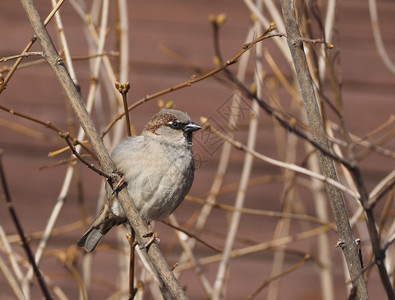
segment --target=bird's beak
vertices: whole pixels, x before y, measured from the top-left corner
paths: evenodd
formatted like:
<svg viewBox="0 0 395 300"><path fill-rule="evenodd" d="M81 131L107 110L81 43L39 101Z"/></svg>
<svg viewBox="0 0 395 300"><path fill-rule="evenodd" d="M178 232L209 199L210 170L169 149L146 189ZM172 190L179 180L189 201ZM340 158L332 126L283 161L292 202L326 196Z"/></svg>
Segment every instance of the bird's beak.
<svg viewBox="0 0 395 300"><path fill-rule="evenodd" d="M191 133L195 131L200 130L202 127L198 124L194 122L192 122L188 123L188 124L184 126L183 131L187 133Z"/></svg>

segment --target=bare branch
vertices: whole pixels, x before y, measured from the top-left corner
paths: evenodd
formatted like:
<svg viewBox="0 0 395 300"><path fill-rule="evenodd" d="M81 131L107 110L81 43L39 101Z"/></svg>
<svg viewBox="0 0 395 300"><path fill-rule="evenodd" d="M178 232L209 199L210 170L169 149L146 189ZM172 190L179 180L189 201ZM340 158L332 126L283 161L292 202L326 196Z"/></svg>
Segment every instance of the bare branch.
<svg viewBox="0 0 395 300"><path fill-rule="evenodd" d="M42 292L45 299L53 299L50 293L47 285L36 263L32 252L29 245L24 231L14 208L10 193L9 192L2 161L3 150L0 149L0 175L1 183L3 191L3 197L7 203L7 207L11 216L20 238L23 247L26 253L28 259L33 268L35 274Z"/></svg>
<svg viewBox="0 0 395 300"><path fill-rule="evenodd" d="M107 180L113 181L113 180L115 176L104 172L101 170L97 168L91 163L90 163L83 158L76 150L70 141L69 134L67 131L66 133L60 132L59 135L63 138L64 138L69 147L72 152L77 158L79 160L84 164L90 169L99 174L99 175L104 177L108 179Z"/></svg>
<svg viewBox="0 0 395 300"><path fill-rule="evenodd" d="M49 65L53 71L82 126L92 146L98 157L99 161L105 172L111 172L115 170L115 166L110 157L99 135L96 130L92 120L87 112L83 101L81 97L63 64L61 59L56 52L48 34L41 22L39 14L31 1L27 0L20 0L23 6ZM188 299L184 291L183 291L156 245L151 245L148 255L154 264L163 281L163 286L160 287L164 294L170 293L174 299ZM131 225L134 229L136 233L136 237L139 243L144 244L144 240L143 235L148 231L126 189L122 189L118 194L119 200L124 210Z"/></svg>
<svg viewBox="0 0 395 300"><path fill-rule="evenodd" d="M312 177L339 189L340 190L347 193L351 196L356 199L360 198L359 194L356 193L352 190L344 186L337 181L329 177L327 177L321 174L315 173L309 170L293 164L287 163L277 160L270 158L251 149L241 143L241 142L233 140L233 139L223 134L212 126L207 120L207 118L202 117L201 121L205 129L209 130L213 133L231 144L237 149L242 150L264 161L277 166L305 175Z"/></svg>
<svg viewBox="0 0 395 300"><path fill-rule="evenodd" d="M286 0L282 0L281 5L287 33L287 39L293 60L303 100L309 121L310 125L314 131L322 133L322 136L314 135L313 138L320 147L328 152L329 146L327 141L324 136L325 130L317 104L311 79L303 47L299 47L295 45L295 41L301 39L298 22L295 15L295 8L293 2ZM354 282L359 299L368 299L367 288L363 277L359 276L362 272L362 267L359 261L358 248L353 235L349 221L343 197L339 189L327 184L327 190L329 199L338 229L339 237L342 243L347 245L342 248L346 259L349 272L352 279L359 278ZM322 172L327 177L338 181L333 161L333 157L329 157L319 152L318 155Z"/></svg>

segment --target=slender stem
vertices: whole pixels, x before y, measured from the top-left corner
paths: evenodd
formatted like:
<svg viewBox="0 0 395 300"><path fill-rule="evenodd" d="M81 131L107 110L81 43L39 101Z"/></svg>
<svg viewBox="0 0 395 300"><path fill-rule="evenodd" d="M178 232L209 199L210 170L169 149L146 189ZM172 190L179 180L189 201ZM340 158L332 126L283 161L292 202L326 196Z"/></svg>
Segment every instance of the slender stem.
<svg viewBox="0 0 395 300"><path fill-rule="evenodd" d="M6 61L22 58L32 56L42 56L42 52L24 52L20 54L7 57L4 57L0 59L0 62L8 62Z"/></svg>
<svg viewBox="0 0 395 300"><path fill-rule="evenodd" d="M2 225L0 225L0 241L2 244L3 249L2 251L8 256L8 260L12 268L14 274L16 278L19 282L22 280L23 276L22 271L18 263L18 260L15 254L16 254L13 250L11 246L12 240L13 239L8 236L7 236L4 230ZM19 241L18 235L14 235L14 242Z"/></svg>
<svg viewBox="0 0 395 300"><path fill-rule="evenodd" d="M123 101L123 104L125 116L126 126L129 138L131 135L132 137L131 126L127 102L127 94L130 88L130 84L128 80L126 83L122 84L118 82L115 83L115 86L120 93L121 93Z"/></svg>
<svg viewBox="0 0 395 300"><path fill-rule="evenodd" d="M249 296L248 299L252 299L256 297L259 292L263 290L266 286L275 281L276 281L282 277L296 270L301 267L308 261L311 259L311 256L307 254L306 254L304 258L299 262L286 270L264 281L254 293Z"/></svg>
<svg viewBox="0 0 395 300"><path fill-rule="evenodd" d="M343 185L333 178L327 177L321 174L313 172L309 170L294 164L286 163L282 161L277 160L264 155L254 150L249 148L241 143L222 133L211 125L206 118L202 117L201 120L202 124L205 128L231 144L238 149L247 152L251 154L255 157L269 163L280 167L285 168L298 173L306 175L319 180L336 188L351 195L354 199L358 199L361 197L359 195L349 188Z"/></svg>
<svg viewBox="0 0 395 300"><path fill-rule="evenodd" d="M233 249L230 254L231 258L241 257L247 255L260 252L266 250L275 248L283 245L292 243L296 241L306 240L319 235L332 229L330 225L326 225L299 233L295 235L291 235L274 240L266 242L259 243L254 245L248 246L241 248ZM198 263L202 266L215 263L220 261L222 257L222 253L217 254L199 259ZM191 263L187 262L189 263L181 264L177 267L179 271L185 270L191 268Z"/></svg>
<svg viewBox="0 0 395 300"><path fill-rule="evenodd" d="M161 222L172 228L183 233L189 237L193 238L194 239L202 244L215 251L220 253L223 252L222 249L210 244L211 243L206 242L198 237L197 235L187 231L182 228L171 223L165 220Z"/></svg>
<svg viewBox="0 0 395 300"><path fill-rule="evenodd" d="M118 51L119 49L119 57L116 61L115 67L118 74L117 79L120 82L127 82L129 74L129 57L130 53L129 48L129 23L130 17L128 7L128 0L117 0L116 5L116 35L115 46ZM134 267L136 258L135 247L130 247L129 263L130 267L130 273L128 278L126 278L126 270L124 273L122 268L120 274L121 278L120 283L120 287L123 288L128 284L130 293L134 298L137 292L137 287L134 287L136 272L135 267ZM114 132L113 139L113 144L117 143L122 136L123 139L123 128L120 123L117 127L117 132ZM128 136L132 136L132 125L130 124L129 113L126 120L126 125L128 132ZM127 108L127 100L126 93L123 97L123 111L126 112L125 107ZM131 240L129 242L135 243L135 233L132 227L131 229ZM121 263L128 259L125 255L119 254L119 259ZM121 111L120 105L116 110ZM104 62L106 65L106 60Z"/></svg>
<svg viewBox="0 0 395 300"><path fill-rule="evenodd" d="M69 134L68 132L64 133L60 133L60 136L65 139L66 142L74 155L84 164L90 169L93 171L106 178L109 180L113 180L114 176L113 176L110 174L104 172L96 167L91 163L90 163L83 158L75 148L70 141Z"/></svg>
<svg viewBox="0 0 395 300"><path fill-rule="evenodd" d="M262 26L266 28L269 27L270 23L269 21L257 7L253 2L252 0L243 0L247 7L254 15L262 25ZM274 13L274 11L278 9L276 5L270 5L267 10L272 14L272 21L273 19L281 32L285 27L284 26L281 18L275 16L281 14L278 12ZM277 39L273 41L277 44L277 45L280 51L281 52L288 63L291 64L292 59L288 51L287 52L286 42L283 40ZM269 1L264 1L267 2Z"/></svg>
<svg viewBox="0 0 395 300"><path fill-rule="evenodd" d="M380 30L377 8L376 0L369 0L368 3L369 3L369 7L370 19L374 38L377 50L379 54L379 56L382 60L385 66L390 73L395 76L395 65L388 54L384 44Z"/></svg>
<svg viewBox="0 0 395 300"><path fill-rule="evenodd" d="M179 224L174 214L169 216L168 221L170 221L165 223L176 230L177 230L176 234L180 244L183 249L183 253L181 259L178 261L188 261L192 263L193 269L199 280L205 294L205 298L211 298L212 293L213 294L211 285L204 271L201 267L198 262L198 258L196 257L196 253L193 253L193 247L196 243L188 243L188 239L185 238L185 234L197 240L198 240L196 236L189 233L180 228ZM217 252L222 252L219 248ZM177 272L177 269L174 270ZM203 241L199 239L199 241Z"/></svg>
<svg viewBox="0 0 395 300"><path fill-rule="evenodd" d="M25 56L23 55L27 52L28 52L35 42L36 40L36 36L33 36L26 47L25 48L22 52L21 55L14 64L10 71L7 74L3 82L0 86L0 95L6 87L7 84L13 75ZM60 0L47 17L44 22L44 26L46 26L47 25L54 15L59 9L64 2L66 0Z"/></svg>
<svg viewBox="0 0 395 300"><path fill-rule="evenodd" d="M232 65L238 62L239 59L247 52L254 47L255 43L277 36L285 36L282 34L275 34L271 35L267 34L275 28L270 26L269 29L261 36L249 43L245 43L242 50L239 53L229 60L228 60L222 65L206 73L201 76L197 77L193 75L190 79L186 81L171 87L146 96L128 107L128 112L143 104L146 102L164 95L183 88L189 87L197 83L215 75L219 73L227 68ZM111 129L125 114L124 112L118 115L114 118L103 132L102 137L106 135Z"/></svg>
<svg viewBox="0 0 395 300"><path fill-rule="evenodd" d="M333 261L330 243L329 234L326 232L317 237L317 258L319 262L319 273L321 286L322 300L335 300L335 289L333 271ZM317 217L322 221L329 222L329 212L327 203L327 199L325 191L325 187L323 183L311 177L311 186L314 196L314 204ZM317 152L312 152L314 148L308 143L304 143L308 154L309 153L313 153L309 159L308 162L309 169L317 173L321 172ZM307 119L306 114L303 114L303 118Z"/></svg>
<svg viewBox="0 0 395 300"><path fill-rule="evenodd" d="M301 38L299 30L299 25L295 13L295 8L292 1L288 0L281 0L281 5L287 33L287 39L293 60L303 100L311 128L320 135L314 135L313 138L318 145L327 152L329 152L329 145L325 135L325 129L320 114L315 96L311 78L307 64L303 46L296 42ZM367 286L362 275L362 267L359 260L357 244L354 239L345 205L343 196L340 190L331 185L327 185L327 190L329 199L337 226L340 240L344 246L340 248L343 250L350 275L352 280L356 279L353 283L359 299L368 299ZM338 181L333 159L319 151L318 153L321 170L326 177L333 179Z"/></svg>
<svg viewBox="0 0 395 300"><path fill-rule="evenodd" d="M63 183L62 188L57 199L57 201L54 207L45 229L45 233L39 244L35 257L37 262L41 260L48 242L51 233L63 207L65 200L67 194L71 184L71 180L74 175L75 168L73 163L68 168ZM100 29L100 38L98 44L98 53L102 53L103 51L107 27L107 23L108 1L104 1L103 6L102 21ZM92 80L88 96L86 108L89 113L92 110L94 98L93 96L96 88L96 80ZM94 69L92 78L96 78L99 72L101 57L98 57L94 59L93 67ZM80 94L79 88L76 84L76 80L74 80L70 77L70 73L67 69L67 76L69 76L71 80L68 84L73 87L76 93ZM83 141L85 134L83 128L80 129L76 138ZM82 147L86 149L86 146L81 143L74 149L78 154ZM28 280L31 280L33 273L31 268L26 275ZM60 56L56 58L56 64L64 64ZM49 38L48 40L48 44L52 44ZM44 55L44 59L49 57ZM83 102L81 106L85 106Z"/></svg>
<svg viewBox="0 0 395 300"><path fill-rule="evenodd" d="M31 0L20 0L43 51L44 56L60 84L66 97L69 101L83 128L98 158L100 164L105 172L110 173L115 170L115 166L110 157L98 133L90 116L87 111L82 98L71 79L48 34L44 27L36 8ZM161 282L159 287L163 294L167 294L175 299L188 299L185 293L175 278L171 270L157 246L153 244L148 252L148 255L155 266L156 270L160 276ZM144 223L126 189L122 189L118 194L118 199L125 213L130 224L135 229L137 241L141 244L145 242L143 236L148 230Z"/></svg>
<svg viewBox="0 0 395 300"><path fill-rule="evenodd" d="M136 258L134 249L135 249L136 244L135 239L135 233L133 229L132 228L130 235L127 236L129 242L130 248L129 270L129 294L128 296L129 300L135 299L134 298L136 294L136 289L134 288L135 268L135 258Z"/></svg>
<svg viewBox="0 0 395 300"><path fill-rule="evenodd" d="M49 291L46 283L35 261L34 256L31 250L26 237L23 229L15 210L14 209L12 200L9 191L2 162L2 154L3 152L0 148L0 174L2 189L3 187L4 198L7 204L7 207L21 240L24 249L26 253L28 259L32 266L40 287L45 299L53 299Z"/></svg>
<svg viewBox="0 0 395 300"><path fill-rule="evenodd" d="M223 256L219 265L213 291L212 299L221 299L223 296L223 289L225 284L226 274L229 270L230 258L230 253L234 246L242 215L240 211L235 210L232 215L225 243ZM249 153L245 153L243 167L239 186L235 201L234 207L237 209L242 209L245 204L246 194L249 178L250 178L253 164L254 156ZM256 102L252 105L248 136L248 147L252 149L255 147L256 139L258 128L259 108ZM220 27L217 22L213 22L214 36L214 41L216 56L221 64L223 60L220 50L219 41L219 31ZM257 88L257 92L260 96L262 91L260 74L262 74L262 67L260 63L258 63L255 78L255 83ZM259 57L261 54L260 47L258 46L256 51ZM260 27L256 32L260 35L261 32Z"/></svg>
<svg viewBox="0 0 395 300"><path fill-rule="evenodd" d="M78 86L78 82L74 67L71 56L64 29L60 13L56 13L58 14L55 14L55 23L57 28L59 39L61 43L62 47L62 51L64 54L64 56L67 68L73 81L76 86ZM54 9L57 5L57 1L55 0L51 0L51 2Z"/></svg>
<svg viewBox="0 0 395 300"><path fill-rule="evenodd" d="M18 300L24 300L26 299L20 286L16 280L13 276L12 272L9 269L6 263L0 255L0 270L8 282L9 285L13 291L15 295Z"/></svg>

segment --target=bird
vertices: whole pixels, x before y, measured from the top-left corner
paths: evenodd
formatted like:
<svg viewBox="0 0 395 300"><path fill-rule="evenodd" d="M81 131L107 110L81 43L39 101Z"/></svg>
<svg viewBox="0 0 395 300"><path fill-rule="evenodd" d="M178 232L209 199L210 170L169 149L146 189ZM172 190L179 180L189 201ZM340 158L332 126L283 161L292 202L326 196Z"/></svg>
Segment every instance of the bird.
<svg viewBox="0 0 395 300"><path fill-rule="evenodd" d="M191 188L194 178L195 165L192 147L193 143L193 133L201 129L200 125L192 121L188 114L174 109L162 109L148 121L140 135L127 138L112 151L111 157L116 167L116 171L123 175L122 179L133 201L143 220L149 225L153 222L166 219L181 203ZM93 252L106 233L113 227L122 224L128 225L125 213L117 199L117 194L107 181L105 198L98 216L88 230L76 243L78 247L84 247L87 252Z"/></svg>

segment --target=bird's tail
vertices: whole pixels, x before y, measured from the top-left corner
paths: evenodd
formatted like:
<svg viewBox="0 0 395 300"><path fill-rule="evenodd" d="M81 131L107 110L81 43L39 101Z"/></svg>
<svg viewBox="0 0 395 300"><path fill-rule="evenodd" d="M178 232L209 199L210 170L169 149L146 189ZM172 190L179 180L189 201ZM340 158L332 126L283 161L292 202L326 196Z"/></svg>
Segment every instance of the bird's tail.
<svg viewBox="0 0 395 300"><path fill-rule="evenodd" d="M114 226L118 226L126 221L124 218L115 216L110 210L107 204L104 204L97 218L93 223L86 233L76 242L77 246L81 247L85 247L86 251L90 252L94 251L97 246L100 242L106 233Z"/></svg>
<svg viewBox="0 0 395 300"><path fill-rule="evenodd" d="M78 240L76 244L80 247L85 247L86 251L90 252L94 251L97 246L100 242L104 235L100 230L100 228L96 228L92 226L91 226L89 230Z"/></svg>

